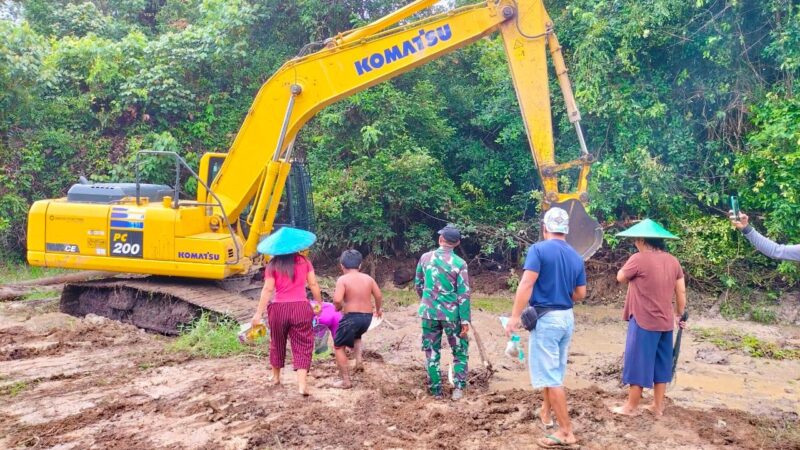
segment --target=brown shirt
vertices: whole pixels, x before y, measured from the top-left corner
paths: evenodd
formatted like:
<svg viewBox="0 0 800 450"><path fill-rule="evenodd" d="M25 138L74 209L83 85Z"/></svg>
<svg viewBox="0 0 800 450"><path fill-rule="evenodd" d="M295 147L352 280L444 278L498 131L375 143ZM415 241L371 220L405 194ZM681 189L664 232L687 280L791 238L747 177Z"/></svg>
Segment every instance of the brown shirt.
<svg viewBox="0 0 800 450"><path fill-rule="evenodd" d="M640 327L649 331L671 331L674 327L672 300L675 290L676 281L684 277L683 271L677 259L669 253L660 251L640 252L631 256L622 268L623 273L629 282L623 313L623 319L627 321L632 315Z"/></svg>

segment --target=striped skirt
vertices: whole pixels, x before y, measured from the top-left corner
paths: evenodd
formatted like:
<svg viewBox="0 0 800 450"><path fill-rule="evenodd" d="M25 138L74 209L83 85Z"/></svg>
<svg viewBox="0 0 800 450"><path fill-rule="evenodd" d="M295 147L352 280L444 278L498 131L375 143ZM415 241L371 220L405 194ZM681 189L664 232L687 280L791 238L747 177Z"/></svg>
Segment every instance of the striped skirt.
<svg viewBox="0 0 800 450"><path fill-rule="evenodd" d="M314 344L314 337L312 331L312 323L314 314L310 304L307 300L293 302L274 302L269 304L267 309L268 323L270 331L270 365L275 368L283 368L285 363L287 338L291 346L294 370L310 369Z"/></svg>

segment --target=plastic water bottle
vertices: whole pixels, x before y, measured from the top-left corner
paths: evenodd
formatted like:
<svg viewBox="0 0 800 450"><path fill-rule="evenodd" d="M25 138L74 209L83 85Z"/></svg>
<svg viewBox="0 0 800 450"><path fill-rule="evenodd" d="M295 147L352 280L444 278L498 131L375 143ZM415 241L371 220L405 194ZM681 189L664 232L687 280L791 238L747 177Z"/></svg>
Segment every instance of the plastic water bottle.
<svg viewBox="0 0 800 450"><path fill-rule="evenodd" d="M516 348L516 352L518 356L518 360L521 362L524 362L524 351L521 344L520 343L520 336L514 333L511 337L511 341L515 347Z"/></svg>
<svg viewBox="0 0 800 450"><path fill-rule="evenodd" d="M510 339L507 343L505 351L506 355L512 358L516 357L520 362L524 362L524 352L521 345L520 340L521 340L520 336L516 334L512 334Z"/></svg>
<svg viewBox="0 0 800 450"><path fill-rule="evenodd" d="M510 339L507 343L505 351L506 355L512 358L517 357L520 362L524 362L524 352L521 345L520 341L521 339L519 335L513 332ZM509 319L508 317L499 317L502 326L505 328Z"/></svg>

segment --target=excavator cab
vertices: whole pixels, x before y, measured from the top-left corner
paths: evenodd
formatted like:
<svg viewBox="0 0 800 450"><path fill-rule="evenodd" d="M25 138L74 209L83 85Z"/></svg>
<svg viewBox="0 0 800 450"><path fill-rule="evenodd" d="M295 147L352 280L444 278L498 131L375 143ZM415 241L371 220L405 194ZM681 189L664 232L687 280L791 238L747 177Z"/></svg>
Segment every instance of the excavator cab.
<svg viewBox="0 0 800 450"><path fill-rule="evenodd" d="M283 226L289 226L310 231L315 231L315 220L311 178L306 162L301 160L292 160L291 168L286 181L285 194L281 200L275 220L274 231ZM207 186L210 186L219 172L227 155L226 153L205 153L201 158L198 172ZM208 202L208 192L201 182L197 188L197 202ZM243 211L240 221L245 228L242 234L247 235L249 231L249 227L247 218L252 208L248 207Z"/></svg>
<svg viewBox="0 0 800 450"><path fill-rule="evenodd" d="M284 199L285 203L281 205L279 216L275 227L276 231L280 226L289 226L314 232L315 230L315 220L311 178L307 165L304 161L294 160L287 181Z"/></svg>
<svg viewBox="0 0 800 450"><path fill-rule="evenodd" d="M216 176L219 172L226 157L226 153L205 153L201 158L198 173L202 179L206 186L210 186ZM208 201L207 196L208 192L203 184L199 182L197 189L197 198L198 202L204 202Z"/></svg>

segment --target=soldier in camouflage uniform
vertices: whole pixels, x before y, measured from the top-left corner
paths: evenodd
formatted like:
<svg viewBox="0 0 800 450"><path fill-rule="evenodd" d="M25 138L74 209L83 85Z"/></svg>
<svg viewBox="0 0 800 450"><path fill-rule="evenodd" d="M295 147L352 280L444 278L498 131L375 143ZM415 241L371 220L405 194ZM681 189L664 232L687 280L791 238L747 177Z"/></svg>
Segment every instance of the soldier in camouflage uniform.
<svg viewBox="0 0 800 450"><path fill-rule="evenodd" d="M455 389L452 395L453 401L462 398L467 382L468 343L467 336L470 320L470 292L466 262L454 253L454 248L459 245L461 237L460 231L453 226L449 225L439 231L439 249L422 255L416 269L415 288L421 300L418 312L422 322L422 348L426 356L429 387L431 394L437 398L442 398L442 387L440 369L440 356L442 332L446 335L453 354L454 363L453 368Z"/></svg>

